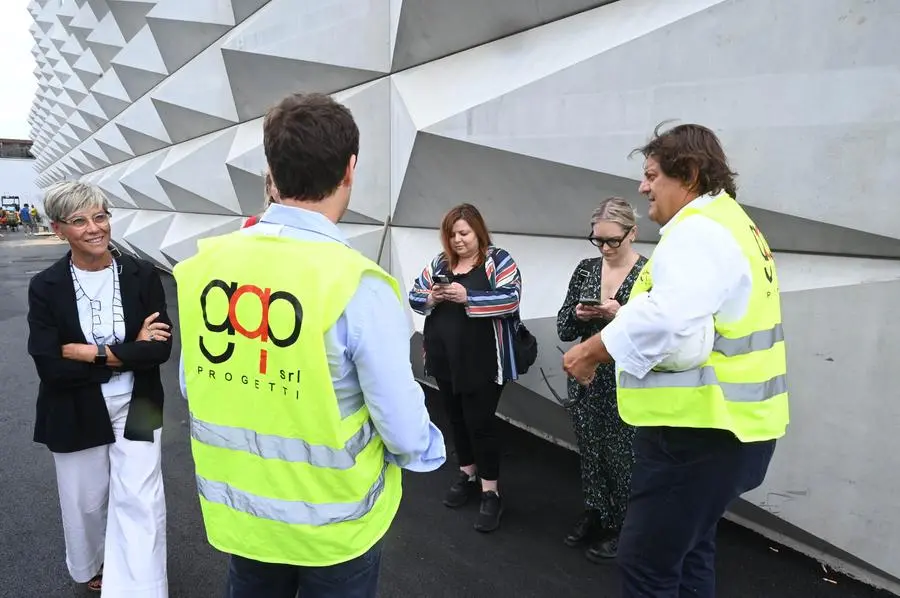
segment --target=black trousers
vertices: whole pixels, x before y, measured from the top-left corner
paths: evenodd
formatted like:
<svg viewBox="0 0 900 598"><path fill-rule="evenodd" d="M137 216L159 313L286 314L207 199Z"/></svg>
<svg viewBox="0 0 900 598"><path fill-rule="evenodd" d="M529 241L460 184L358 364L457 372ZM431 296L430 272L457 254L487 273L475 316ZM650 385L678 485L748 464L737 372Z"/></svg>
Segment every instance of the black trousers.
<svg viewBox="0 0 900 598"><path fill-rule="evenodd" d="M715 598L715 540L717 524L731 502L742 494L759 486L763 481L775 448L775 440L742 444L731 432L709 429L652 427L637 429L634 443L635 461L632 472L631 491L625 521L619 538L618 563L622 573L622 598Z"/></svg>
<svg viewBox="0 0 900 598"><path fill-rule="evenodd" d="M499 478L500 450L498 434L498 424L495 414L504 385L489 383L473 392L455 393L449 381L437 380L451 426L459 467L475 465L481 479L495 481Z"/></svg>

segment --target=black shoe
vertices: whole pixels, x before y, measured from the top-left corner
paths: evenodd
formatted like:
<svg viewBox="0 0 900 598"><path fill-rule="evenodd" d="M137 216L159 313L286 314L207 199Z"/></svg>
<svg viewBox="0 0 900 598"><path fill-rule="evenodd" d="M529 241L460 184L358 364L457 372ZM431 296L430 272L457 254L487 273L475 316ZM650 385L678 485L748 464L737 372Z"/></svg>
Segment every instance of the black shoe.
<svg viewBox="0 0 900 598"><path fill-rule="evenodd" d="M496 530L499 526L503 509L500 496L494 491L487 491L482 493L480 511L475 526L476 531L487 533Z"/></svg>
<svg viewBox="0 0 900 598"><path fill-rule="evenodd" d="M573 547L579 546L591 540L596 534L598 530L600 517L598 512L592 509L588 509L583 513L567 536L564 541L566 545Z"/></svg>
<svg viewBox="0 0 900 598"><path fill-rule="evenodd" d="M586 551L585 555L588 560L597 563L607 563L616 558L618 546L618 536L606 539L595 543Z"/></svg>
<svg viewBox="0 0 900 598"><path fill-rule="evenodd" d="M463 506L469 499L469 498L477 493L479 486L477 478L470 479L469 475L464 472L460 471L457 479L451 486L447 492L443 501L446 506L452 508Z"/></svg>

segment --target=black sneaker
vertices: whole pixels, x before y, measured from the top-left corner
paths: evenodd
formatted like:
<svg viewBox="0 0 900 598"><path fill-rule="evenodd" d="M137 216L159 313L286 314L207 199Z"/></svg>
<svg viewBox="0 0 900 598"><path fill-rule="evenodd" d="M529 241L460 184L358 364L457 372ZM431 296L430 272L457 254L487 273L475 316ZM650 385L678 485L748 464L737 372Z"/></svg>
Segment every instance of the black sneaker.
<svg viewBox="0 0 900 598"><path fill-rule="evenodd" d="M475 526L476 531L487 533L496 530L499 526L503 509L500 496L494 491L487 491L482 493L481 498L481 502L479 514Z"/></svg>
<svg viewBox="0 0 900 598"><path fill-rule="evenodd" d="M587 559L595 563L607 563L615 559L617 555L618 543L618 537L617 536L594 543L586 552L585 555Z"/></svg>
<svg viewBox="0 0 900 598"><path fill-rule="evenodd" d="M600 518L599 514L596 510L588 509L580 517L564 540L565 544L572 547L580 546L592 540L597 534L599 526Z"/></svg>
<svg viewBox="0 0 900 598"><path fill-rule="evenodd" d="M446 506L452 508L456 508L464 505L468 501L470 497L476 494L479 486L477 478L470 479L470 476L464 472L460 471L457 479L451 486L447 492L443 501Z"/></svg>

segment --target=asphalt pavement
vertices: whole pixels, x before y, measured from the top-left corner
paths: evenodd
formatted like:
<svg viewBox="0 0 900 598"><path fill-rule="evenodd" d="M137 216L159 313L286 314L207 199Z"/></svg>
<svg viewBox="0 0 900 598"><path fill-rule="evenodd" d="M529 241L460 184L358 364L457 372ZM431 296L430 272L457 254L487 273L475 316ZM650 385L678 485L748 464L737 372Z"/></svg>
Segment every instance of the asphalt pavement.
<svg viewBox="0 0 900 598"><path fill-rule="evenodd" d="M615 566L591 564L577 550L566 547L561 540L581 510L577 456L504 423L503 492L506 510L500 531L485 536L473 530L477 504L453 511L442 506L440 498L454 475L451 463L431 474L404 473L404 503L387 537L380 594L382 598L618 597L618 578ZM26 350L27 285L30 277L63 255L68 246L48 238L29 238L13 233L0 240L0 502L0 598L65 598L92 595L68 578L52 458L45 447L32 442L34 403L39 380ZM162 451L168 511L168 573L171 598L222 598L227 558L207 544L199 510L188 438L187 408L178 391L177 351L163 369L167 397ZM889 595L825 570L818 563L723 520L718 535L719 598L885 597ZM434 421L445 431L447 425L438 399L429 392L429 405ZM171 316L176 317L174 281L165 276Z"/></svg>

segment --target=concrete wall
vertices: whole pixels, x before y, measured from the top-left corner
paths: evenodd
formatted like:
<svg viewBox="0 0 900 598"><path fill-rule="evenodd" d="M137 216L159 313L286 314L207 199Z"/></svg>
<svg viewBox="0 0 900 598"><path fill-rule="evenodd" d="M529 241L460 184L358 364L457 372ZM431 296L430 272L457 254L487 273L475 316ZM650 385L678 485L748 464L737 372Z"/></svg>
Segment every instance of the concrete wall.
<svg viewBox="0 0 900 598"><path fill-rule="evenodd" d="M899 370L894 366L900 335L894 307L900 295L900 206L893 193L900 185L900 54L895 50L900 14L889 0L534 0L329 0L248 0L190 4L175 0L37 0L31 3L40 89L31 117L43 184L71 176L100 184L116 206L115 240L166 269L196 252L196 239L233 230L262 203L261 117L266 107L290 90L331 92L353 110L362 130L361 160L350 213L342 225L358 248L384 263L407 285L438 248L436 227L445 209L466 200L481 206L499 244L510 250L525 274L522 314L542 346L538 365L503 397L502 414L557 441L572 440L568 421L539 376L541 366L559 392L565 391L555 335L555 316L574 265L595 251L585 240L591 209L607 194L624 195L645 211L637 186L641 163L626 157L664 119L701 122L717 130L739 175L740 199L760 224L775 251L783 288L793 420L763 488L747 495L743 520L806 544L887 586L899 575L900 507L894 498L900 441L895 439ZM644 219L640 230L641 250L650 253L658 231ZM417 363L421 351L414 337L412 355ZM422 318L410 317L419 332Z"/></svg>

